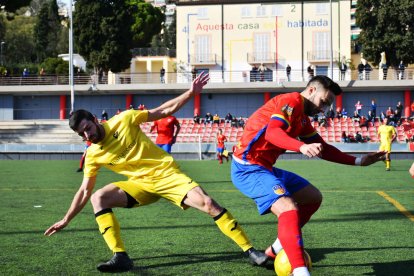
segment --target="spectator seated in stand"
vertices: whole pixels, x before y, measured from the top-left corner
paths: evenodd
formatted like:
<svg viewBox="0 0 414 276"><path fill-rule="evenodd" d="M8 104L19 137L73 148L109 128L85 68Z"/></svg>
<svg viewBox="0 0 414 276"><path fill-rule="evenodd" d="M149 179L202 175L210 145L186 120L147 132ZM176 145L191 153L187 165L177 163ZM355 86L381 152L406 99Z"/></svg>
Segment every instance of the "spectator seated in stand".
<svg viewBox="0 0 414 276"><path fill-rule="evenodd" d="M201 119L198 113L196 113L193 118L194 123L196 124L200 124L201 120Z"/></svg>
<svg viewBox="0 0 414 276"><path fill-rule="evenodd" d="M238 121L236 117L233 117L232 121L231 122L231 127L235 127L236 129L238 126Z"/></svg>
<svg viewBox="0 0 414 276"><path fill-rule="evenodd" d="M327 119L329 119L333 120L335 117L335 112L333 108L333 106L331 106L327 111L325 116L326 116Z"/></svg>
<svg viewBox="0 0 414 276"><path fill-rule="evenodd" d="M355 143L356 141L355 135L352 133L351 132L348 136L350 144L351 143Z"/></svg>
<svg viewBox="0 0 414 276"><path fill-rule="evenodd" d="M344 107L341 112L341 118L346 119L348 118L348 113Z"/></svg>
<svg viewBox="0 0 414 276"><path fill-rule="evenodd" d="M322 114L318 116L318 122L320 127L324 127L328 126L328 124L325 116L322 112Z"/></svg>
<svg viewBox="0 0 414 276"><path fill-rule="evenodd" d="M342 143L348 143L350 142L349 137L345 131L342 131L341 138Z"/></svg>
<svg viewBox="0 0 414 276"><path fill-rule="evenodd" d="M381 124L386 117L387 117L383 111L382 113L381 111L380 116L381 117L379 117Z"/></svg>
<svg viewBox="0 0 414 276"><path fill-rule="evenodd" d="M335 118L341 119L342 117L341 109L339 108L336 109L336 114Z"/></svg>
<svg viewBox="0 0 414 276"><path fill-rule="evenodd" d="M225 123L231 123L231 122L233 118L232 114L230 113L228 113L225 117Z"/></svg>
<svg viewBox="0 0 414 276"><path fill-rule="evenodd" d="M363 139L362 135L361 134L358 130L355 136L355 140L357 143L361 143L365 142Z"/></svg>
<svg viewBox="0 0 414 276"><path fill-rule="evenodd" d="M394 114L394 110L390 107L389 106L385 113L386 117L388 117L388 118L392 115Z"/></svg>
<svg viewBox="0 0 414 276"><path fill-rule="evenodd" d="M204 124L212 124L213 120L213 117L210 112L207 112L205 116L205 119Z"/></svg>
<svg viewBox="0 0 414 276"><path fill-rule="evenodd" d="M366 118L365 117L361 117L360 126L362 127L364 126L368 128L368 127L373 126L375 121L375 117L373 117L371 109L370 111L369 109L368 114Z"/></svg>
<svg viewBox="0 0 414 276"><path fill-rule="evenodd" d="M353 114L352 120L354 123L357 122L359 123L361 119L361 117L357 111L354 111L354 116Z"/></svg>
<svg viewBox="0 0 414 276"><path fill-rule="evenodd" d="M216 113L213 117L213 124L220 124L220 118L218 114Z"/></svg>
<svg viewBox="0 0 414 276"><path fill-rule="evenodd" d="M243 118L241 117L239 117L238 122L238 127L240 127L244 128L245 124L245 122Z"/></svg>

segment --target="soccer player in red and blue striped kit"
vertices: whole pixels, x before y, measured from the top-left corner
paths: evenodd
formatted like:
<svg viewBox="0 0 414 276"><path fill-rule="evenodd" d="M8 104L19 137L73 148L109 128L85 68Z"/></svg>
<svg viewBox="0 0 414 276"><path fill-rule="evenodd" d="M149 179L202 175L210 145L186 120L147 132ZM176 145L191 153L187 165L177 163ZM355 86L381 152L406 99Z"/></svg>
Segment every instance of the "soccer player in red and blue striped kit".
<svg viewBox="0 0 414 276"><path fill-rule="evenodd" d="M292 266L294 276L310 275L304 260L304 250L301 229L318 209L322 201L322 196L319 190L308 181L300 176L288 171L273 167L278 157L287 150L299 152L310 158L317 157L333 162L349 165L367 166L384 159L385 152L370 153L358 158L345 153L333 146L326 143L312 126L309 117L324 111L325 108L331 106L336 95L340 95L342 91L339 85L326 76L315 76L308 83L304 91L282 94L273 98L255 112L248 120L241 138L233 155L231 174L234 185L243 193L255 201L260 215L272 213L278 218L277 240L265 251L270 257L275 258L276 254L284 249Z"/></svg>

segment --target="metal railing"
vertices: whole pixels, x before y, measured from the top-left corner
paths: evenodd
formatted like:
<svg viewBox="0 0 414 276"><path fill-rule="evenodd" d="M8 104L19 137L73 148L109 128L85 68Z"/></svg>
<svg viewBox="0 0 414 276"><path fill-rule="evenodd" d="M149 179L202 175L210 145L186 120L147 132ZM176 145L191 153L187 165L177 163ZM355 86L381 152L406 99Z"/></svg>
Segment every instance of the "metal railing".
<svg viewBox="0 0 414 276"><path fill-rule="evenodd" d="M286 73L285 69L272 70L269 66L268 69L262 77L257 71L246 70L232 71L210 70L210 81L216 83L233 83L256 82L264 81L265 82L275 82L279 84L284 82L295 81L308 81L309 77L308 73L300 70L291 70L289 77ZM82 85L88 84L93 85L106 84L110 85L129 84L152 84L163 83L159 72L149 73L119 73L107 76L99 77L95 75L76 75L74 78L75 85ZM389 69L386 73L381 69L373 69L369 71L358 72L357 70L347 70L343 75L337 67L333 72L333 79L336 81L345 81L358 80L362 81L377 80L414 80L414 68L407 69L402 73L393 69ZM69 76L57 75L47 75L45 76L30 76L26 77L18 76L4 76L0 77L0 86L41 85L69 85ZM189 83L193 80L193 73L185 71L183 72L166 72L164 76L164 84ZM316 73L330 76L330 70L320 71L317 68Z"/></svg>

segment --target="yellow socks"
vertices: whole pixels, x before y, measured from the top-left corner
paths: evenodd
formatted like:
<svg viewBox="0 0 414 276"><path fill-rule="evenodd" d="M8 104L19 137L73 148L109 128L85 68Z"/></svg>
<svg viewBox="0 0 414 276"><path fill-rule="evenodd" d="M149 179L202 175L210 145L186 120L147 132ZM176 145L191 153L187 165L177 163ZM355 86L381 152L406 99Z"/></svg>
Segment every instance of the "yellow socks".
<svg viewBox="0 0 414 276"><path fill-rule="evenodd" d="M99 230L108 246L113 253L120 252L125 252L125 248L120 236L120 227L118 222L116 218L111 209L105 209L95 214L96 221L99 227Z"/></svg>
<svg viewBox="0 0 414 276"><path fill-rule="evenodd" d="M392 161L389 160L387 160L385 161L386 165L386 169L389 169L390 167L390 162Z"/></svg>
<svg viewBox="0 0 414 276"><path fill-rule="evenodd" d="M244 252L253 247L248 238L241 227L238 223L236 219L234 219L232 215L225 208L221 213L214 218L215 222L220 230L227 236L233 240Z"/></svg>

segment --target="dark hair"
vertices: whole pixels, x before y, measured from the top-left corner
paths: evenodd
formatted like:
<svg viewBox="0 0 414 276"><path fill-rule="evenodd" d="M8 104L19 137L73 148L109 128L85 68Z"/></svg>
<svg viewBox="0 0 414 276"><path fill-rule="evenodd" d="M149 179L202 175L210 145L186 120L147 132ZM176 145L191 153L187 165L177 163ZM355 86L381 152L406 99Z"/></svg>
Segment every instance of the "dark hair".
<svg viewBox="0 0 414 276"><path fill-rule="evenodd" d="M318 75L311 78L306 87L308 87L314 82L316 82L320 84L326 89L331 91L336 95L340 95L342 92L342 90L338 84L328 77L326 76L320 75Z"/></svg>
<svg viewBox="0 0 414 276"><path fill-rule="evenodd" d="M95 117L89 111L81 109L74 111L71 115L69 119L69 125L72 130L76 131L79 126L80 122L84 119L91 121L95 121Z"/></svg>

